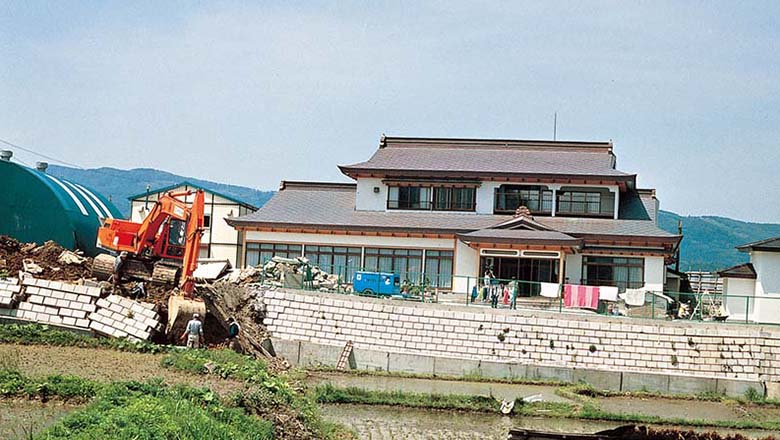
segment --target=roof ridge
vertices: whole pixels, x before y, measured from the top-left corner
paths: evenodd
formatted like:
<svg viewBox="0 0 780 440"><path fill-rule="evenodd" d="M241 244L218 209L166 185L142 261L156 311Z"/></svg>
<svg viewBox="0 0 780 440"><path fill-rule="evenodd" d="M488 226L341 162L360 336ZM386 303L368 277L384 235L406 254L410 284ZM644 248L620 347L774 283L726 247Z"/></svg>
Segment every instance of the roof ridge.
<svg viewBox="0 0 780 440"><path fill-rule="evenodd" d="M480 139L458 138L423 138L401 137L383 137L380 141L379 148L428 148L451 149L485 149L500 150L507 149L531 151L536 150L544 151L551 150L589 152L612 152L613 146L612 141L566 141L522 139Z"/></svg>
<svg viewBox="0 0 780 440"><path fill-rule="evenodd" d="M304 189L321 190L338 189L349 190L356 189L357 183L341 182L304 181L282 180L279 186L279 191L294 189Z"/></svg>

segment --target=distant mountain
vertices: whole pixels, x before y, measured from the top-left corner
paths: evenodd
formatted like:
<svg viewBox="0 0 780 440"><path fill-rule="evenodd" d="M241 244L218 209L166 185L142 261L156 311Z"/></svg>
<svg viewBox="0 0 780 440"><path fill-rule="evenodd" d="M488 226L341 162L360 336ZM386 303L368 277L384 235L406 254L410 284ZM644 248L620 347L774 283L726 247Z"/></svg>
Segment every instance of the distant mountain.
<svg viewBox="0 0 780 440"><path fill-rule="evenodd" d="M735 246L753 241L780 235L780 224L766 224L745 222L728 218L711 216L690 216L684 217L668 211L660 211L659 224L662 229L676 234L678 220L682 220L684 238L682 244L681 269L685 271L692 270L715 270L729 267L747 261L749 256L736 250ZM140 169L122 170L111 168L89 169L85 170L51 165L48 171L52 175L66 178L90 187L111 198L116 206L127 216L129 212L129 204L127 197L145 191L147 184L153 189L172 185L186 180L204 187L233 197L259 207L263 205L275 192L219 183L189 177L185 177L163 171L152 169Z"/></svg>
<svg viewBox="0 0 780 440"><path fill-rule="evenodd" d="M159 170L143 168L127 170L122 170L113 168L79 169L54 165L50 165L47 172L56 177L62 177L87 186L110 198L115 205L125 216L129 216L130 206L128 197L145 192L148 184L152 190L180 183L185 180L210 190L224 194L258 207L262 206L273 195L274 191L263 191L241 186L224 184L190 177L186 177Z"/></svg>
<svg viewBox="0 0 780 440"><path fill-rule="evenodd" d="M748 255L738 251L734 248L739 245L771 237L780 236L780 224L756 223L745 222L724 217L710 216L681 216L672 212L660 211L659 220L659 226L666 231L677 233L678 220L682 220L684 236L681 247L681 270L685 271L698 270L713 270L722 269L748 261Z"/></svg>

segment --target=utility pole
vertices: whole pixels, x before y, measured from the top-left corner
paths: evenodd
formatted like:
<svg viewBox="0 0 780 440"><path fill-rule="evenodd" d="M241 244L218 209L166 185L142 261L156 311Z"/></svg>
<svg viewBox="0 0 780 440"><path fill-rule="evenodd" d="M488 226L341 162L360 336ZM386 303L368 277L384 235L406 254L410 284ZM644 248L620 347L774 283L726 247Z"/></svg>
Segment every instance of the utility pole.
<svg viewBox="0 0 780 440"><path fill-rule="evenodd" d="M553 141L556 141L557 139L557 110L554 114L554 128L553 137Z"/></svg>
<svg viewBox="0 0 780 440"><path fill-rule="evenodd" d="M680 259L681 249L682 239L678 246L676 256L675 269L678 273L679 272L680 264ZM678 218L678 235L682 236L683 231L682 220Z"/></svg>

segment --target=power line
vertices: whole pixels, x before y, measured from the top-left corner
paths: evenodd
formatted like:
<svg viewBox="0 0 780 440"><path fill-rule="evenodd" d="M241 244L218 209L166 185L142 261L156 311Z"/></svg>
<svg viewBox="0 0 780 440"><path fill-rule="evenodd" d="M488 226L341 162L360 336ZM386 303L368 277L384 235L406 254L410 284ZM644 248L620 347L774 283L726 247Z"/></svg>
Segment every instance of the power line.
<svg viewBox="0 0 780 440"><path fill-rule="evenodd" d="M88 169L76 164L61 160L51 156L46 155L5 140L0 137L0 143L19 149L28 153L39 156L51 161L60 163L76 169L87 171ZM119 178L132 183L139 183L138 181L120 174L113 174L104 172L98 169L89 169L89 171L115 178ZM17 158L14 158L23 164L31 168L33 168Z"/></svg>
<svg viewBox="0 0 780 440"><path fill-rule="evenodd" d="M0 143L3 143L7 145L21 150L30 153L47 159L51 161L58 162L62 164L83 170L84 168L76 164L71 163L64 161L58 159L32 150L10 142L0 138Z"/></svg>

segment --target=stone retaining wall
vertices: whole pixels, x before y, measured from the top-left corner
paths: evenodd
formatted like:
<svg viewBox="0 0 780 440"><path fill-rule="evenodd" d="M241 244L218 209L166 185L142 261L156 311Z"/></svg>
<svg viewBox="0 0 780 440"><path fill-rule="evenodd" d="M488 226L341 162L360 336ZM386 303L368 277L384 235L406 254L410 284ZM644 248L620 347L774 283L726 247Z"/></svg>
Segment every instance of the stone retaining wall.
<svg viewBox="0 0 780 440"><path fill-rule="evenodd" d="M265 325L275 340L307 342L323 346L323 364L328 356L337 357L345 343L351 339L357 353L365 351L456 360L449 372L455 375L481 373L479 365L515 366L513 376L530 376L529 367L547 367L570 371L562 375L576 380L576 370L619 373L622 382L625 373L673 376L693 382L697 379L717 379L766 384L771 394L780 380L780 328L743 325L678 321L660 321L528 311L497 310L486 308L414 303L312 292L278 290L266 292L264 300L267 308ZM390 369L389 363L380 360L373 362L362 362L362 368ZM648 383L647 389L658 389L653 383ZM398 364L395 370L404 371ZM664 379L646 379L650 382ZM367 354L366 361L373 358Z"/></svg>

